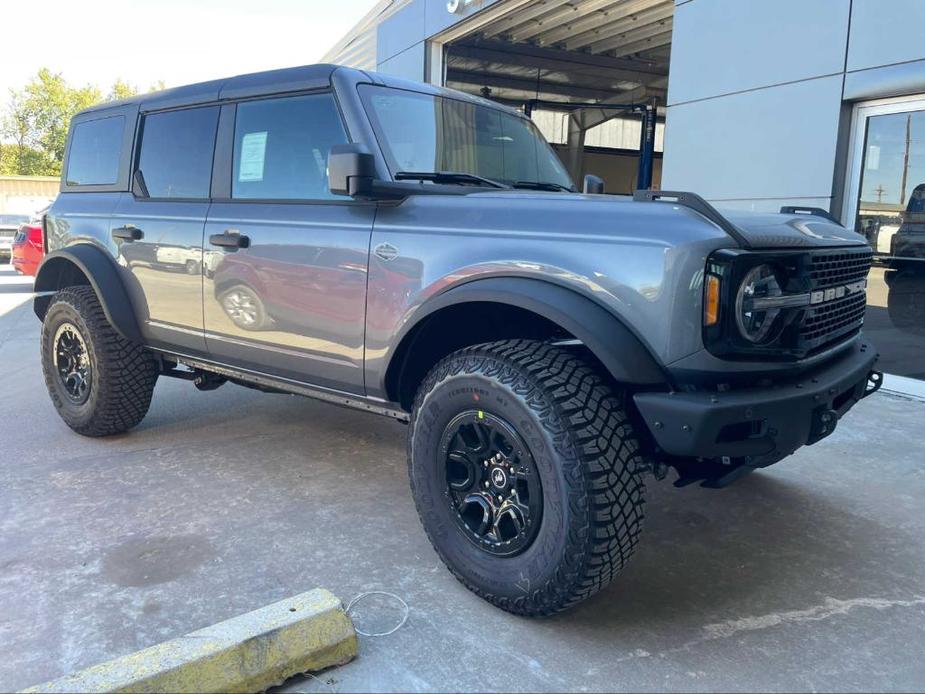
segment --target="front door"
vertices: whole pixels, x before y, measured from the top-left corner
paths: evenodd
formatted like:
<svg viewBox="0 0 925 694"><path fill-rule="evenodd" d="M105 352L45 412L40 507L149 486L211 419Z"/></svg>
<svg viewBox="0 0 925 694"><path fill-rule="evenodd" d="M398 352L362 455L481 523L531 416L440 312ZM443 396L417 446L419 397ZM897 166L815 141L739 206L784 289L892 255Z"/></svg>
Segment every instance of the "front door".
<svg viewBox="0 0 925 694"><path fill-rule="evenodd" d="M364 331L369 242L376 207L329 194L326 163L331 146L348 142L332 93L324 93L242 102L236 105L232 143L223 143L231 148L229 199L214 201L205 227L204 272L204 319L208 351L217 361L320 386L362 394L363 388Z"/></svg>
<svg viewBox="0 0 925 694"><path fill-rule="evenodd" d="M213 154L219 107L212 106L146 114L142 120L136 170L140 172L134 192L121 195L111 220L111 232L119 251L118 261L126 273L126 283L147 344L182 351L205 353L202 312L202 242L209 201Z"/></svg>

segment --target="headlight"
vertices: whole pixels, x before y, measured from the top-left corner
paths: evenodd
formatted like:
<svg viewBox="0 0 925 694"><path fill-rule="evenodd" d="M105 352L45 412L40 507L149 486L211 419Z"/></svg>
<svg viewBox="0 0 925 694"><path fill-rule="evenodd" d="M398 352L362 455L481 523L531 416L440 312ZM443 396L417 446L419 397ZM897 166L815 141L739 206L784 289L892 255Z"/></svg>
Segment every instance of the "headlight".
<svg viewBox="0 0 925 694"><path fill-rule="evenodd" d="M762 264L750 269L742 281L737 294L735 305L735 315L738 328L742 336L750 342L756 344L764 343L772 336L775 322L781 312L779 300L783 293L773 269L770 265Z"/></svg>

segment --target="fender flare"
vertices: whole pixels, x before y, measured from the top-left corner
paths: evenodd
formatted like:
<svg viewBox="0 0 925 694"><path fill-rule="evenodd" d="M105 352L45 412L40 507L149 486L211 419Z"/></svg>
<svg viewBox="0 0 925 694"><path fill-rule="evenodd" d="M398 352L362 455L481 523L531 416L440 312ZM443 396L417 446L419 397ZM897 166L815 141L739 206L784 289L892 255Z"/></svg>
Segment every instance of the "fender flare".
<svg viewBox="0 0 925 694"><path fill-rule="evenodd" d="M90 244L76 244L52 252L45 257L38 270L35 281L36 296L33 303L34 312L42 321L51 301L51 294L61 288L58 279L66 264L74 265L82 272L97 295L107 319L120 335L126 339L138 343L143 342L133 307L117 266L106 252Z"/></svg>
<svg viewBox="0 0 925 694"><path fill-rule="evenodd" d="M394 366L402 369L402 364L394 362L407 336L430 316L440 310L456 304L475 302L501 303L524 309L549 319L567 331L587 347L618 382L639 385L670 384L670 378L649 347L616 315L593 300L571 289L543 280L514 277L495 277L474 280L452 288L427 300L415 313L412 321L405 325L395 343L399 347L393 353L386 368L387 374Z"/></svg>

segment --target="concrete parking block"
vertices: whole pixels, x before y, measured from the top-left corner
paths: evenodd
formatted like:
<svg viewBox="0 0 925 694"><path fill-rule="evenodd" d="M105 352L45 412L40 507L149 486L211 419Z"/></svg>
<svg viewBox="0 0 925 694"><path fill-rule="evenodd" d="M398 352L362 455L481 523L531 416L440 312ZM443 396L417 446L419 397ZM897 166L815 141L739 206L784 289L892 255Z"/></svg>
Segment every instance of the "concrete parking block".
<svg viewBox="0 0 925 694"><path fill-rule="evenodd" d="M297 674L343 664L353 659L357 653L357 638L352 622L343 610L340 600L326 589L315 589L189 634L25 690L34 692L260 692Z"/></svg>

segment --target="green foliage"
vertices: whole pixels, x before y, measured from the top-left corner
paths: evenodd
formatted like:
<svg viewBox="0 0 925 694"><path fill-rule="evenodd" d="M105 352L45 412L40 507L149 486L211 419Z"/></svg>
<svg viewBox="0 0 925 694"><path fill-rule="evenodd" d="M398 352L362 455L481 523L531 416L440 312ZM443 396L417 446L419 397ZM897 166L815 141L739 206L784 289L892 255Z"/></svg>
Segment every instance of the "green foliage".
<svg viewBox="0 0 925 694"><path fill-rule="evenodd" d="M55 162L51 161L43 151L27 146L20 146L13 144L0 144L0 175L59 175L55 173L49 174L48 171L60 171L60 164L56 166Z"/></svg>
<svg viewBox="0 0 925 694"><path fill-rule="evenodd" d="M0 137L4 143L0 147L0 173L7 175L60 175L70 119L79 111L104 100L103 92L91 85L76 87L69 85L61 74L42 68L22 90L11 90L9 101L0 121ZM121 79L114 83L105 100L121 99L136 95L140 91L133 85ZM158 83L152 89L163 88L163 83Z"/></svg>

